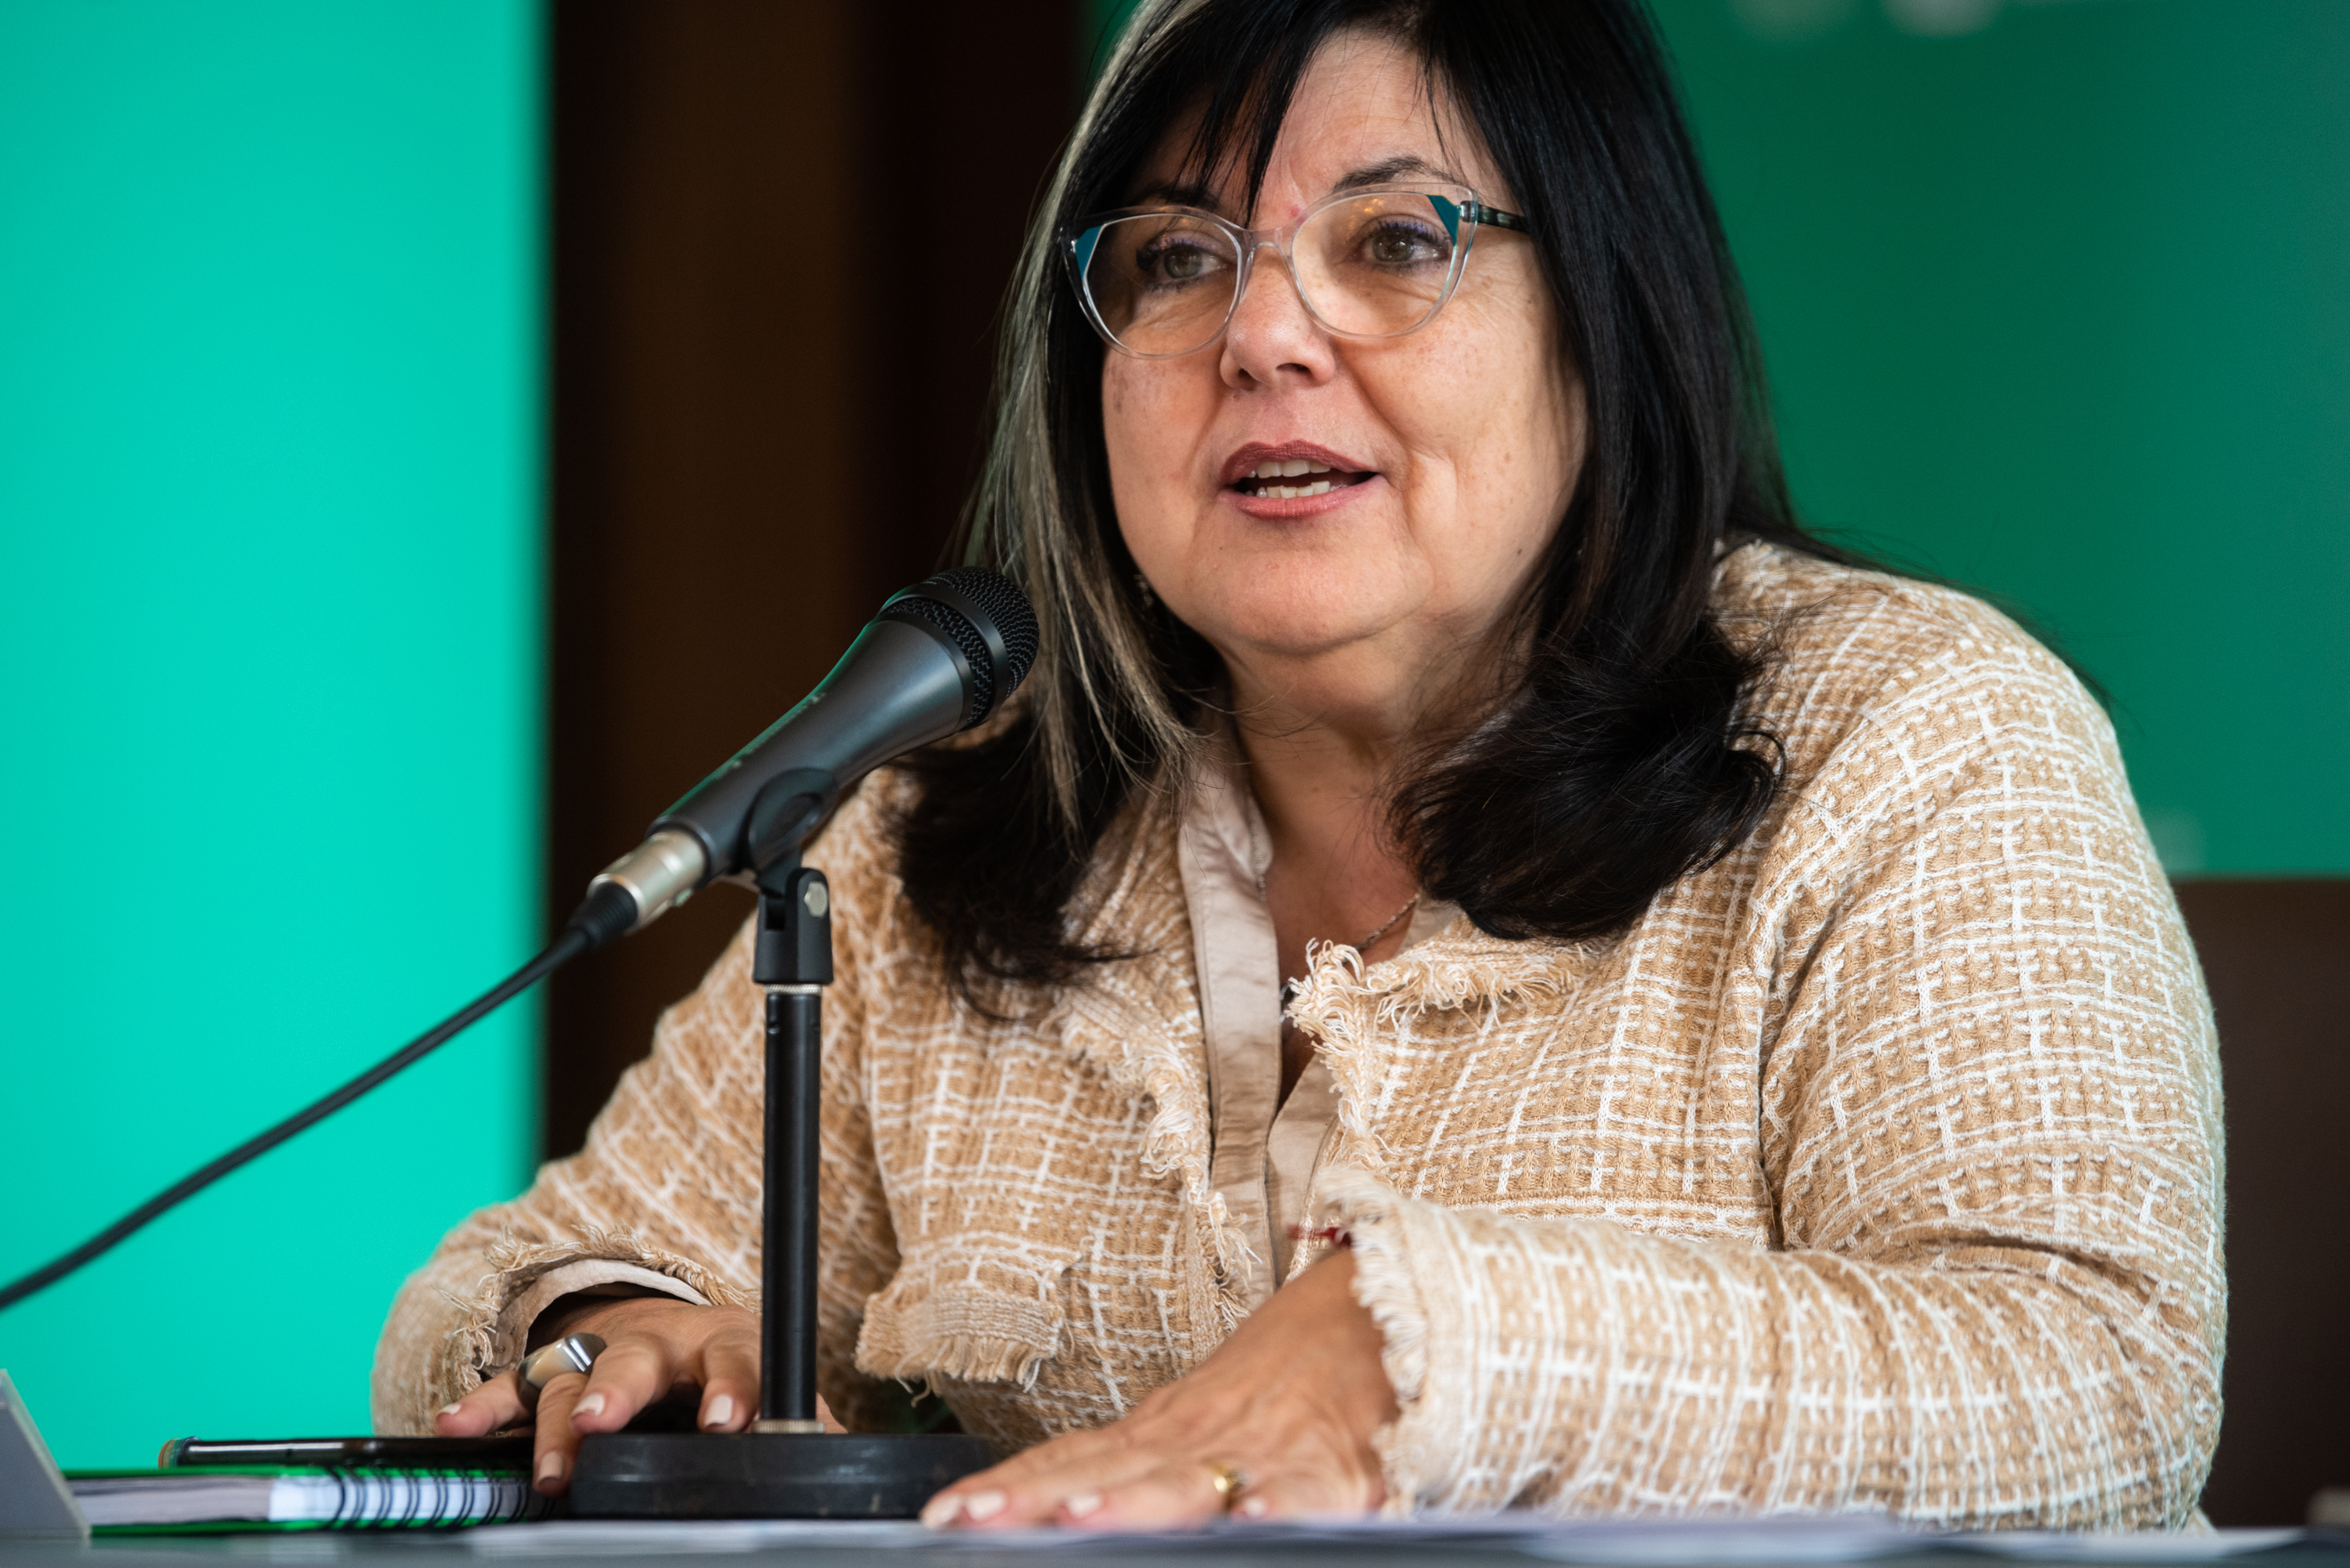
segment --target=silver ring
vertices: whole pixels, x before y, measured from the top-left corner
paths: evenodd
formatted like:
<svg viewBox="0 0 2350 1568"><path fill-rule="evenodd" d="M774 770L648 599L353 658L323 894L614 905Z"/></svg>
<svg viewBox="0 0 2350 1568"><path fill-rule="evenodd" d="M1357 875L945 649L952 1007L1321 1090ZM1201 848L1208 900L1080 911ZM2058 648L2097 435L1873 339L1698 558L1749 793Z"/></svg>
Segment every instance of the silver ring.
<svg viewBox="0 0 2350 1568"><path fill-rule="evenodd" d="M567 1372L588 1373L605 1348L604 1339L591 1333L565 1335L525 1357L518 1368L518 1386L525 1407L535 1407L539 1392L551 1378Z"/></svg>

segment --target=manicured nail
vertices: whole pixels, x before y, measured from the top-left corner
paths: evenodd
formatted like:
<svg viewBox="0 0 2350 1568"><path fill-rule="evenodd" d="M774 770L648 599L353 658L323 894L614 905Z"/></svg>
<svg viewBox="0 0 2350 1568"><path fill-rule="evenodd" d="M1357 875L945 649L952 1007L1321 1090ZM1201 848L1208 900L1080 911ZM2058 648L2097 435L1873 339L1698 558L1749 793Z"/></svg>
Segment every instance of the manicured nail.
<svg viewBox="0 0 2350 1568"><path fill-rule="evenodd" d="M601 1414L607 1404L606 1396L601 1392L588 1394L575 1406L574 1414L578 1417L590 1417Z"/></svg>
<svg viewBox="0 0 2350 1568"><path fill-rule="evenodd" d="M1241 1500L1235 1511L1239 1515L1252 1519L1263 1518L1269 1511L1269 1501L1261 1496L1250 1496Z"/></svg>
<svg viewBox="0 0 2350 1568"><path fill-rule="evenodd" d="M963 1508L968 1516L974 1521L983 1521L1003 1511L1008 1501L1006 1495L1001 1490L991 1490L971 1495L964 1500Z"/></svg>
<svg viewBox="0 0 2350 1568"><path fill-rule="evenodd" d="M536 1468L536 1480L540 1482L562 1480L567 1470L566 1457L558 1450L552 1450L541 1457Z"/></svg>
<svg viewBox="0 0 2350 1568"><path fill-rule="evenodd" d="M462 1407L462 1401L449 1403L438 1411L438 1415L445 1417L457 1413Z"/></svg>
<svg viewBox="0 0 2350 1568"><path fill-rule="evenodd" d="M732 1420L734 1411L734 1402L730 1396L721 1395L711 1402L704 1417L703 1426L709 1429L720 1429L725 1428Z"/></svg>
<svg viewBox="0 0 2350 1568"><path fill-rule="evenodd" d="M1084 1519L1097 1511L1102 1505L1103 1500L1099 1494L1088 1492L1066 1499L1062 1506L1068 1516L1073 1519Z"/></svg>
<svg viewBox="0 0 2350 1568"><path fill-rule="evenodd" d="M946 1494L935 1498L923 1508L920 1516L920 1522L931 1529L941 1529L950 1523L962 1513L963 1506L962 1496L955 1494Z"/></svg>

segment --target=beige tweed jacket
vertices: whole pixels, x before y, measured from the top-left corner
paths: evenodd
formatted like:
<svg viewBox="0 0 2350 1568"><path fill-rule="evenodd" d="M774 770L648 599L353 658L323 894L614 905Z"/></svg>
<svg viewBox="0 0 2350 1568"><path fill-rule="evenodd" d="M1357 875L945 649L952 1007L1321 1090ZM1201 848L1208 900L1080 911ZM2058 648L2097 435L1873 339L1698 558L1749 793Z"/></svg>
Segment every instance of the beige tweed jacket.
<svg viewBox="0 0 2350 1568"><path fill-rule="evenodd" d="M1784 745L1786 789L1747 845L1669 888L1622 937L1584 944L1495 940L1465 922L1367 970L1352 948L1323 947L1291 1015L1317 1038L1340 1102L1313 1185L1317 1210L1349 1231L1402 1412L1381 1438L1393 1508L1639 1514L1866 1511L1963 1526L2174 1526L2191 1518L2218 1432L2223 1322L2220 1096L2211 1017L2195 956L2134 806L2109 724L2066 669L2001 616L1964 595L1750 545L1724 559L1716 602L1734 633L1777 636L1783 657L1754 710ZM1213 1191L1201 1009L1169 804L1146 799L1100 848L1078 920L1088 936L1138 954L1060 993L993 995L994 1019L959 998L895 887L885 775L847 805L810 854L832 878L839 964L826 1012L821 1383L853 1427L881 1378L924 1381L1002 1451L1117 1417L1214 1350L1242 1313L1236 1231ZM762 1006L739 939L631 1068L578 1156L546 1165L528 1193L463 1223L399 1295L378 1354L374 1411L381 1430L428 1430L432 1410L515 1360L531 1317L561 1293L620 1282L719 1303L754 1300L759 1249Z"/></svg>

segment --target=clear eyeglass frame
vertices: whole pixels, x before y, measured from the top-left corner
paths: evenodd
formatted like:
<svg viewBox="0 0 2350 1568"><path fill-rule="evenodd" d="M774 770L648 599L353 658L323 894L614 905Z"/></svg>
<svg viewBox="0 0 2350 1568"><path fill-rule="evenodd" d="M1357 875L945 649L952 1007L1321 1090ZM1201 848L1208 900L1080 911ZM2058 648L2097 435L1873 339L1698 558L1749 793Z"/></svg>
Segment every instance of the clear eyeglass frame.
<svg viewBox="0 0 2350 1568"><path fill-rule="evenodd" d="M1406 336L1429 325L1449 301L1463 275L1478 227L1487 226L1523 233L1530 228L1524 216L1488 206L1471 187L1448 183L1399 183L1352 189L1326 196L1285 226L1249 229L1201 209L1170 205L1129 208L1097 213L1060 234L1057 247L1087 319L1108 347L1136 358L1170 359L1196 353L1219 340L1245 295L1259 251L1270 245L1278 254L1305 308L1319 327L1337 337L1370 340ZM1373 332L1349 330L1333 322L1318 308L1299 273L1293 250L1296 235L1331 208L1384 196L1425 196L1452 238L1452 247L1446 276L1423 316L1399 329ZM1144 352L1122 341L1105 317L1088 278L1088 271L1104 230L1124 219L1180 216L1224 235L1238 255L1230 297L1212 331L1186 348Z"/></svg>

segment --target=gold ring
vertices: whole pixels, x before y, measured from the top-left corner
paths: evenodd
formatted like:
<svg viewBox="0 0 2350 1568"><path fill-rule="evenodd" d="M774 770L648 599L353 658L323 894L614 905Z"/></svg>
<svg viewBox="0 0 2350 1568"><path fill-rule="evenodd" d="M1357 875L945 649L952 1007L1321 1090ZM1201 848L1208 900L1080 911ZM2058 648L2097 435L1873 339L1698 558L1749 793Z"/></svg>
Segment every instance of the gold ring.
<svg viewBox="0 0 2350 1568"><path fill-rule="evenodd" d="M1222 1510L1227 1513L1232 1511L1241 1493L1250 1483L1250 1477L1245 1470L1223 1461L1209 1460L1204 1462L1219 1498Z"/></svg>

